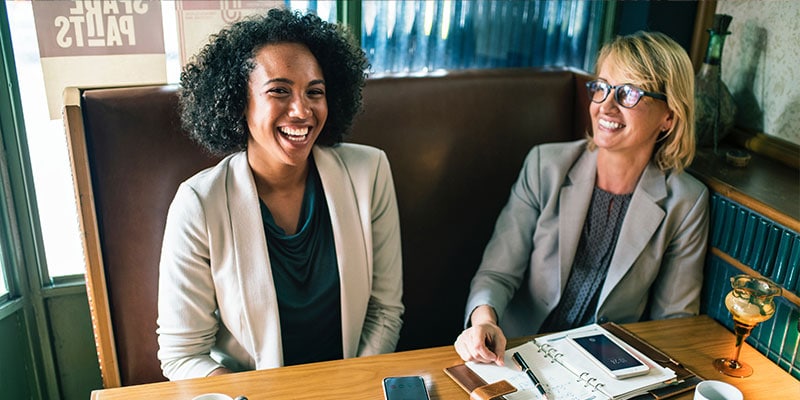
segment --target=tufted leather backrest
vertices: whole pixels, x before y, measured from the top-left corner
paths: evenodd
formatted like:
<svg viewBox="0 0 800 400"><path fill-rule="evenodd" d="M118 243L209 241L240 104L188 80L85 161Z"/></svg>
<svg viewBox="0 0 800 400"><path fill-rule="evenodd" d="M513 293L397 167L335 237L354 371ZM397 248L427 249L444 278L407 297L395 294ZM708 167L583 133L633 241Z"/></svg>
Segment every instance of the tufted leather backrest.
<svg viewBox="0 0 800 400"><path fill-rule="evenodd" d="M364 94L365 112L358 117L349 141L371 144L386 151L393 171L399 205L404 263L404 300L407 310L398 350L403 350L450 344L461 329L468 286L493 227L494 221L507 198L528 150L535 144L581 138L588 123L588 103L583 85L589 76L570 70L509 69L459 72L442 76L369 79ZM156 333L158 264L167 210L179 183L200 170L217 162L187 138L181 129L177 109L176 85L98 89L67 89L64 112L79 203L87 264L87 286L104 387L116 387L164 380L156 355L158 347Z"/></svg>
<svg viewBox="0 0 800 400"><path fill-rule="evenodd" d="M530 148L541 143L573 140L583 137L589 122L587 97L584 83L590 79L588 75L567 70L497 69L459 72L445 77L406 78L386 78L369 81L365 92L365 111L357 120L349 140L373 145L386 151L393 172L400 214L404 272L404 302L406 309L398 351L452 343L463 328L464 309L471 279L478 266L500 210L504 205Z"/></svg>

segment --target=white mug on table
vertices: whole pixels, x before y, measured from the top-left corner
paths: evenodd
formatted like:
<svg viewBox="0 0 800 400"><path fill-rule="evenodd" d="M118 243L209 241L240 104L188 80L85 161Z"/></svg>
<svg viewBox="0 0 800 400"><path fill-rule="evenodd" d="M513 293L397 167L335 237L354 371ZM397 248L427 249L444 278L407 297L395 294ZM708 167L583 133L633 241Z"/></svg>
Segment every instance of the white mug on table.
<svg viewBox="0 0 800 400"><path fill-rule="evenodd" d="M192 400L233 400L232 397L228 396L224 394L216 393L205 393L207 394L202 394L193 398Z"/></svg>
<svg viewBox="0 0 800 400"><path fill-rule="evenodd" d="M695 389L694 400L743 400L743 394L733 385L721 381L707 380L699 383Z"/></svg>

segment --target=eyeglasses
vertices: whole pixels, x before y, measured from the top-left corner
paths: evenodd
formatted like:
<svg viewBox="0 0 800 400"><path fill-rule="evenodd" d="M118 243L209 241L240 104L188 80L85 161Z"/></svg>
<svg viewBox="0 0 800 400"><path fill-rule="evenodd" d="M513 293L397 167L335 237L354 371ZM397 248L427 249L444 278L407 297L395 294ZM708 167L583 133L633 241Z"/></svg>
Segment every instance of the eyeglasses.
<svg viewBox="0 0 800 400"><path fill-rule="evenodd" d="M614 90L614 98L619 105L626 108L632 108L637 105L643 96L647 96L667 102L666 95L659 93L645 91L637 87L630 84L625 84L613 86L603 81L595 80L586 83L588 94L592 102L601 103L605 101L611 91Z"/></svg>

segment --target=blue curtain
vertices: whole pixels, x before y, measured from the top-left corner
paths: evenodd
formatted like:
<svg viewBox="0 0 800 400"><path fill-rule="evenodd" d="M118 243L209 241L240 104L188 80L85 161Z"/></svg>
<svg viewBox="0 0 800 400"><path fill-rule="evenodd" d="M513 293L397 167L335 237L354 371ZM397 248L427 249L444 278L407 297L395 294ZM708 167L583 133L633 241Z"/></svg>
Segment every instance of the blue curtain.
<svg viewBox="0 0 800 400"><path fill-rule="evenodd" d="M588 70L592 69L599 45L605 2L588 0L509 0L439 0L435 1L415 0L362 0L362 45L371 63L371 75L393 75L434 73L442 70L488 68L547 66L565 66Z"/></svg>
<svg viewBox="0 0 800 400"><path fill-rule="evenodd" d="M337 22L336 5L336 0L283 0L286 7L293 10L298 10L302 12L313 12L322 19L329 22Z"/></svg>

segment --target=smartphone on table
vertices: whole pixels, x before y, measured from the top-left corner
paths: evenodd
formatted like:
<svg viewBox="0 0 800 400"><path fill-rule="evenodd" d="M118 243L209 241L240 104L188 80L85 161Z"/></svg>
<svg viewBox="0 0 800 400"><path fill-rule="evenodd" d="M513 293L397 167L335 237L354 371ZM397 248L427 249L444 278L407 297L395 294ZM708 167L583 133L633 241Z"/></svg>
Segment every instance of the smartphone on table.
<svg viewBox="0 0 800 400"><path fill-rule="evenodd" d="M576 347L599 367L608 374L617 379L624 379L630 377L647 374L650 368L641 358L627 349L615 339L604 333L591 332L590 334L569 336L567 337Z"/></svg>
<svg viewBox="0 0 800 400"><path fill-rule="evenodd" d="M387 377L383 379L383 387L386 400L429 400L429 396L427 390L424 379L420 376L403 376L399 377Z"/></svg>

